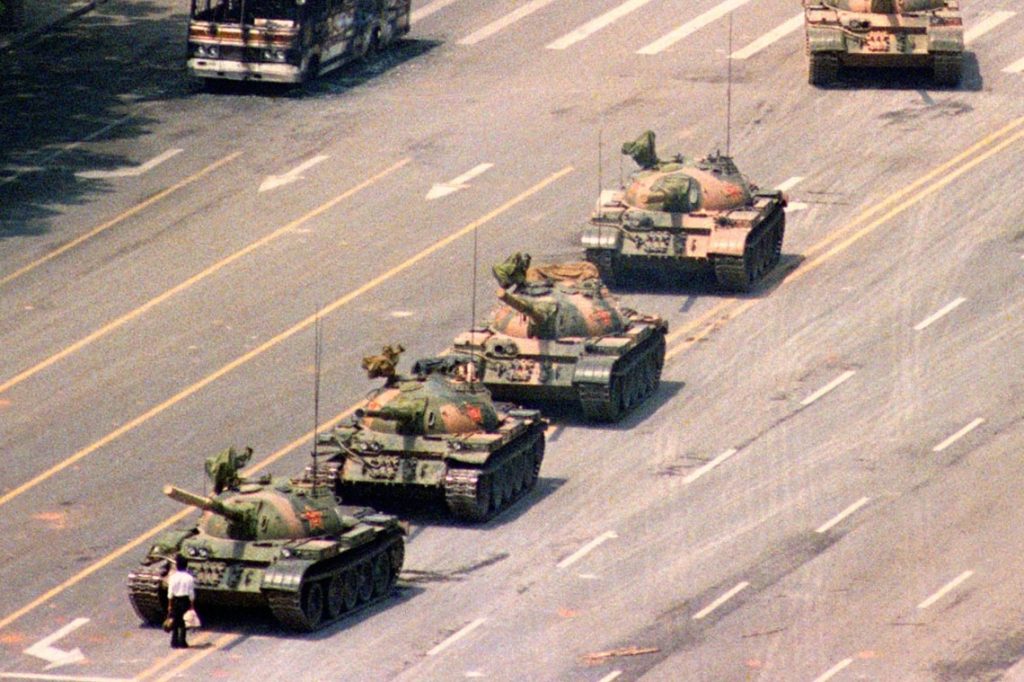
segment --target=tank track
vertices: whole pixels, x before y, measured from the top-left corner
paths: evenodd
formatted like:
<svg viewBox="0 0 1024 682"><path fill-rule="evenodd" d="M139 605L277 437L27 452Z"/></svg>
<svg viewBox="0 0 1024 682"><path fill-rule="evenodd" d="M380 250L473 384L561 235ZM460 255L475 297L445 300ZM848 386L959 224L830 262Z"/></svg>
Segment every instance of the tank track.
<svg viewBox="0 0 1024 682"><path fill-rule="evenodd" d="M543 459L545 444L542 425L538 425L536 436L519 445L509 445L504 453L500 452L490 461L485 469L467 468L452 468L447 472L444 487L446 505L453 516L460 520L478 522L493 517L519 499L535 486Z"/></svg>
<svg viewBox="0 0 1024 682"><path fill-rule="evenodd" d="M621 275L621 267L617 253L613 251L604 249L587 249L585 252L585 259L595 265L604 284L609 287L613 287L620 283Z"/></svg>
<svg viewBox="0 0 1024 682"><path fill-rule="evenodd" d="M714 261L714 269L716 280L721 287L738 292L749 292L769 272L780 262L785 226L785 212L781 206L748 237L743 256L717 256Z"/></svg>
<svg viewBox="0 0 1024 682"><path fill-rule="evenodd" d="M808 54L809 65L808 70L808 80L810 84L818 86L826 86L832 84L837 80L839 68L839 59L837 55L829 53L812 52Z"/></svg>
<svg viewBox="0 0 1024 682"><path fill-rule="evenodd" d="M657 390L664 362L665 348L665 338L662 332L618 360L613 368L611 380L608 384L582 383L577 385L579 399L584 417L591 421L616 422L633 408L644 401Z"/></svg>
<svg viewBox="0 0 1024 682"><path fill-rule="evenodd" d="M962 75L962 55L958 53L953 54L935 54L933 64L933 79L936 84L947 86L955 86L960 83Z"/></svg>
<svg viewBox="0 0 1024 682"><path fill-rule="evenodd" d="M128 583L129 599L134 609L141 619L150 625L161 625L167 613L167 603L163 588L163 579L168 570L168 564L163 561L146 565L141 565L129 574Z"/></svg>
<svg viewBox="0 0 1024 682"><path fill-rule="evenodd" d="M296 631L308 632L320 629L369 607L387 598L392 591L404 561L404 546L400 533L396 531L352 551L358 556L351 556L351 552L338 557L327 569L313 567L317 573L312 577L304 578L302 589L297 591L263 590L268 606L272 614L283 626ZM338 575L344 581L348 573L352 573L357 586L354 606L344 607L334 614L329 612L328 593L331 580ZM373 562L382 556L387 557L389 564L387 582L368 589L365 582L371 579ZM311 614L304 604L314 586L318 586L322 607Z"/></svg>

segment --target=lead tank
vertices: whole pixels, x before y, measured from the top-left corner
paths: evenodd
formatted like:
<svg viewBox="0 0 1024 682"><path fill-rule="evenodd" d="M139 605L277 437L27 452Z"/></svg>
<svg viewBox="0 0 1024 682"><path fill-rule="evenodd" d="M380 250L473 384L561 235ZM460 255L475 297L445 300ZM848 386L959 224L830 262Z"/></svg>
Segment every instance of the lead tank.
<svg viewBox="0 0 1024 682"><path fill-rule="evenodd" d="M780 190L761 190L740 173L731 157L715 154L696 160L679 155L666 162L656 157L654 132L646 131L637 140L623 144L622 154L631 156L640 167L625 189L602 191L588 226L583 229L582 240L586 259L596 265L604 282L613 287L626 282L634 272L677 276L712 271L719 286L739 293L751 290L780 260L785 227L785 198Z"/></svg>
<svg viewBox="0 0 1024 682"><path fill-rule="evenodd" d="M499 304L486 326L461 334L455 340L452 352L475 358L482 380L497 399L516 401L553 401L580 405L583 414L589 421L617 421L656 391L664 360L667 322L656 315L646 315L621 307L602 282L594 265L585 262L531 267L529 254L515 254L492 270L499 284Z"/></svg>
<svg viewBox="0 0 1024 682"><path fill-rule="evenodd" d="M334 480L342 497L376 504L443 499L451 514L460 520L481 521L501 511L536 485L544 455L546 423L537 411L493 403L490 392L475 376L476 368L469 358L443 357L417 361L411 375L398 375L396 368L402 346L386 346L381 354L364 358L363 365L370 378L385 378L385 384L371 393L349 422L320 436L321 470Z"/></svg>
<svg viewBox="0 0 1024 682"><path fill-rule="evenodd" d="M962 19L958 0L804 0L806 39L806 47L809 63L808 80L813 85L827 85L836 80L841 66L873 67L911 67L930 68L935 82L941 85L956 85L961 80L964 43Z"/></svg>
<svg viewBox="0 0 1024 682"><path fill-rule="evenodd" d="M167 581L177 554L184 555L195 581L197 607L201 611L205 606L266 607L283 626L300 631L314 631L391 594L404 559L404 530L396 518L365 508L341 506L329 483L311 478L279 479L266 476L254 481L237 475L252 451L248 449L240 453L231 448L207 460L207 469L215 492L212 496L199 495L168 485L163 492L172 499L204 511L194 528L167 532L158 537L139 566L128 577L129 600L139 616L148 624L159 625L167 614Z"/></svg>

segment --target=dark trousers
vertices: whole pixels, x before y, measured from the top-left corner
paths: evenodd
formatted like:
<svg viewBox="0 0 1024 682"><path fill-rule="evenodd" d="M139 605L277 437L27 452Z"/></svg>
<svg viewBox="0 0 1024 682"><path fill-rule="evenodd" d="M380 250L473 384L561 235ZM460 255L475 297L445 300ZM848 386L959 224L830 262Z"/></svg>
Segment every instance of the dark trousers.
<svg viewBox="0 0 1024 682"><path fill-rule="evenodd" d="M186 596L181 597L173 597L171 601L172 628L171 631L171 648L184 648L188 646L186 640L186 629L184 621L184 613L189 610L190 604L190 599Z"/></svg>

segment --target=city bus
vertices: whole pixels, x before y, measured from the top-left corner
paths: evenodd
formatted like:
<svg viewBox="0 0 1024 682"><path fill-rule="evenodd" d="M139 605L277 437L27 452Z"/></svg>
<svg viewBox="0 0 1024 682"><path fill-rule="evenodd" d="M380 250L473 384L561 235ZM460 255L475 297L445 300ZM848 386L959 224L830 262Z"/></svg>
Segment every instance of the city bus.
<svg viewBox="0 0 1024 682"><path fill-rule="evenodd" d="M205 80L220 79L282 83L300 83L382 48L409 31L411 0L192 0L188 35L188 71L191 76Z"/></svg>

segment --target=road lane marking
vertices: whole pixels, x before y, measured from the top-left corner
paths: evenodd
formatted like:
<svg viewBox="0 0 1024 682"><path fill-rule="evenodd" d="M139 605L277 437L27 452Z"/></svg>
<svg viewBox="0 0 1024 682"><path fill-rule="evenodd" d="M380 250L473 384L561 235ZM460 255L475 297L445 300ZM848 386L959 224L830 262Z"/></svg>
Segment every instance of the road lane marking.
<svg viewBox="0 0 1024 682"><path fill-rule="evenodd" d="M184 671L201 662L203 659L217 651L222 649L240 639L241 635L231 633L223 635L213 642L209 648L200 650L196 650L194 654L174 668L157 678L157 682L167 682L176 677Z"/></svg>
<svg viewBox="0 0 1024 682"><path fill-rule="evenodd" d="M0 679L7 680L46 680L50 682L135 682L135 678L131 677L98 677L94 675L48 675L41 673L0 673Z"/></svg>
<svg viewBox="0 0 1024 682"><path fill-rule="evenodd" d="M75 172L75 176L85 179L106 179L126 177L137 177L147 172L180 153L185 150L178 148L170 149L140 165L136 166L128 166L111 170L95 170Z"/></svg>
<svg viewBox="0 0 1024 682"><path fill-rule="evenodd" d="M22 653L47 661L46 670L65 665L85 660L85 656L80 648L76 647L70 650L66 650L55 647L54 643L68 635L75 630L87 624L91 619L81 617L73 620L53 633L24 649Z"/></svg>
<svg viewBox="0 0 1024 682"><path fill-rule="evenodd" d="M457 0L435 0L435 1L426 5L410 13L410 23L415 23L440 10L454 3Z"/></svg>
<svg viewBox="0 0 1024 682"><path fill-rule="evenodd" d="M481 163L468 171L446 182L434 184L424 198L428 201L435 200L469 187L468 182L473 179L484 173L495 165L492 163Z"/></svg>
<svg viewBox="0 0 1024 682"><path fill-rule="evenodd" d="M317 155L303 162L285 173L281 175L270 175L262 182L257 191L260 193L278 188L296 182L305 177L301 174L328 159L329 155Z"/></svg>
<svg viewBox="0 0 1024 682"><path fill-rule="evenodd" d="M487 618L478 618L465 626L457 632L453 634L435 646L427 652L427 656L434 656L443 651L458 641L462 639L478 628L486 622Z"/></svg>
<svg viewBox="0 0 1024 682"><path fill-rule="evenodd" d="M152 676L188 653L188 649L176 649L159 658L148 668L133 676L133 682L141 682ZM190 646L198 648L198 645L203 645L213 636L209 630L204 630L190 638Z"/></svg>
<svg viewBox="0 0 1024 682"><path fill-rule="evenodd" d="M935 593L916 606L920 610L927 609L974 574L973 570L967 570L962 573L944 586Z"/></svg>
<svg viewBox="0 0 1024 682"><path fill-rule="evenodd" d="M809 208L808 204L801 202L787 202L785 209L787 213L803 211Z"/></svg>
<svg viewBox="0 0 1024 682"><path fill-rule="evenodd" d="M328 210L344 200L371 186L388 175L406 165L412 159L406 158L394 164L361 183L351 188L310 212L248 245L240 250L214 263L195 275L153 298L137 308L119 317L62 350L0 384L0 394L101 338L159 305L206 279L234 262L268 244ZM7 500L0 496L0 506Z"/></svg>
<svg viewBox="0 0 1024 682"><path fill-rule="evenodd" d="M182 509L137 537L108 554L14 612L0 619L0 631L20 618L108 565L168 528L184 519L194 511L190 506ZM347 408L319 426L316 432L310 431L297 438L259 462L242 472L243 476L249 477L302 446L309 444L314 436L332 428L354 412L360 404Z"/></svg>
<svg viewBox="0 0 1024 682"><path fill-rule="evenodd" d="M1 286L25 274L102 232L124 221L186 186L200 179L239 157L243 152L239 151L228 155L190 176L167 188L109 220L30 263L7 275L0 278Z"/></svg>
<svg viewBox="0 0 1024 682"><path fill-rule="evenodd" d="M826 682L832 678L847 667L853 662L853 658L846 658L836 664L820 676L815 678L813 682Z"/></svg>
<svg viewBox="0 0 1024 682"><path fill-rule="evenodd" d="M752 42L743 48L732 53L731 58L738 60L745 60L776 42L787 35L799 29L804 23L804 13L801 12Z"/></svg>
<svg viewBox="0 0 1024 682"><path fill-rule="evenodd" d="M1016 12L1012 11L996 11L975 24L964 32L963 39L965 45L968 45L986 33L992 30L1015 16Z"/></svg>
<svg viewBox="0 0 1024 682"><path fill-rule="evenodd" d="M955 433L934 447L933 452L941 452L985 422L985 418L977 418Z"/></svg>
<svg viewBox="0 0 1024 682"><path fill-rule="evenodd" d="M815 530L815 532L821 534L825 533L832 528L854 513L870 501L870 497L863 497L852 504L828 521Z"/></svg>
<svg viewBox="0 0 1024 682"><path fill-rule="evenodd" d="M556 567L561 570L566 568L581 559L606 541L618 538L617 534L613 531L606 531L583 546L575 552L558 563Z"/></svg>
<svg viewBox="0 0 1024 682"><path fill-rule="evenodd" d="M638 54L647 55L657 54L671 47L691 34L749 2L751 0L725 0L725 1L678 27L672 31L637 51Z"/></svg>
<svg viewBox="0 0 1024 682"><path fill-rule="evenodd" d="M122 125L132 118L132 115L127 115L106 125L75 142L67 144L61 146L40 163L42 167L36 166L27 167L6 178L0 179L0 187L15 181L25 172L37 170L40 170L66 152L73 151L87 142L91 141L110 131L114 128Z"/></svg>
<svg viewBox="0 0 1024 682"><path fill-rule="evenodd" d="M1024 73L1024 58L1021 58L1003 69L1001 70L1005 73L1016 74Z"/></svg>
<svg viewBox="0 0 1024 682"><path fill-rule="evenodd" d="M914 326L914 331L921 331L951 312L953 310L966 301L965 297L958 297L945 306Z"/></svg>
<svg viewBox="0 0 1024 682"><path fill-rule="evenodd" d="M458 41L462 45L473 45L486 39L535 12L554 2L556 0L532 0L506 15L496 20Z"/></svg>
<svg viewBox="0 0 1024 682"><path fill-rule="evenodd" d="M599 682L612 682L617 679L622 675L622 670L617 670L608 674L600 679Z"/></svg>
<svg viewBox="0 0 1024 682"><path fill-rule="evenodd" d="M740 304L740 299L726 299L703 317L711 317L710 313L722 313L719 317L707 323L699 330L693 333L678 345L669 349L666 354L665 359L667 361L704 339L716 329L735 318L753 306L755 302L753 299L744 301ZM686 331L691 331L697 324L697 320L692 324L687 326Z"/></svg>
<svg viewBox="0 0 1024 682"><path fill-rule="evenodd" d="M319 319L323 318L398 275L457 240L471 233L573 171L571 164L552 174L486 214L429 246L403 262L337 299L325 307L215 371L126 423L20 486L0 496L0 506L44 481L194 394L215 381L316 323ZM308 215L326 210L329 202ZM342 199L337 198L331 202L336 203Z"/></svg>
<svg viewBox="0 0 1024 682"><path fill-rule="evenodd" d="M806 407L830 392L849 379L856 373L852 370L848 370L835 379L830 382L802 400L801 405Z"/></svg>
<svg viewBox="0 0 1024 682"><path fill-rule="evenodd" d="M625 16L641 8L653 0L628 0L622 4L612 9L547 45L546 49L563 50L583 40Z"/></svg>
<svg viewBox="0 0 1024 682"><path fill-rule="evenodd" d="M803 176L793 176L784 181L776 186L775 189L783 192L787 191L801 182L805 179Z"/></svg>
<svg viewBox="0 0 1024 682"><path fill-rule="evenodd" d="M719 597L706 607L692 616L693 620L700 620L704 618L749 586L749 582L743 581L724 594Z"/></svg>
<svg viewBox="0 0 1024 682"><path fill-rule="evenodd" d="M692 483L705 474L718 466L737 453L736 448L729 448L684 478L683 482L687 484Z"/></svg>

